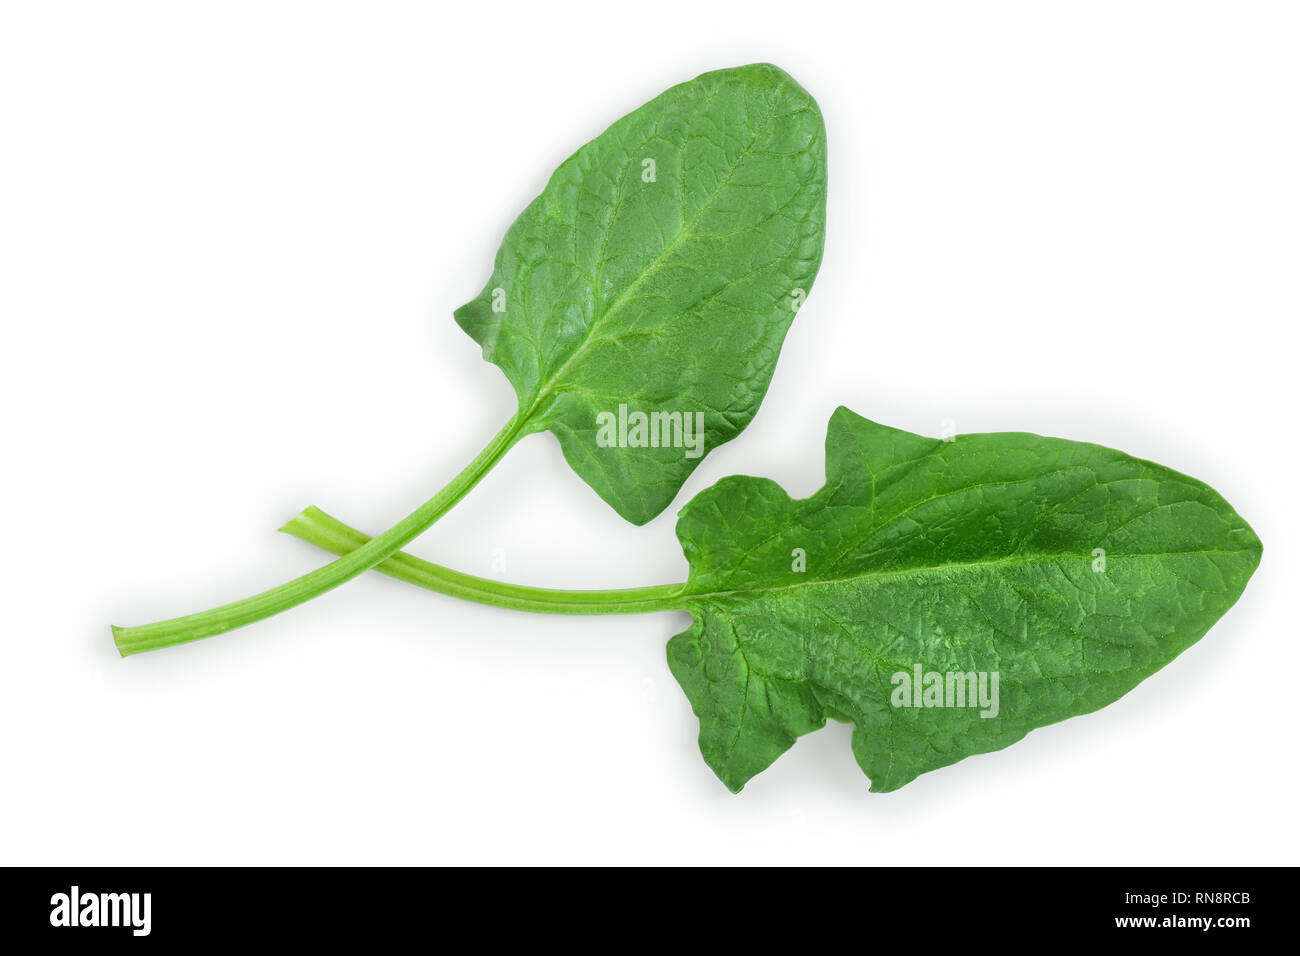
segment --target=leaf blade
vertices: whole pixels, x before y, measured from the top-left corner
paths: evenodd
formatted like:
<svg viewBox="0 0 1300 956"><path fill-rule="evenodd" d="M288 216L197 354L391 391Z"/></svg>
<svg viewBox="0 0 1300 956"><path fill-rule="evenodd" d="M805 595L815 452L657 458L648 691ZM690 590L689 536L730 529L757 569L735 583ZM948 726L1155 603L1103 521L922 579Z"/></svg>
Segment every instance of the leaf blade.
<svg viewBox="0 0 1300 956"><path fill-rule="evenodd" d="M640 525L663 510L708 451L738 435L751 420L766 392L784 336L820 265L825 221L825 133L817 103L787 75L767 63L709 73L673 88L620 120L561 164L542 193L508 230L482 293L456 311L456 320L512 382L529 431L553 431L571 467L621 515ZM703 415L703 443L689 456L681 445L602 445L596 416L618 413L621 405L648 415Z"/></svg>
<svg viewBox="0 0 1300 956"><path fill-rule="evenodd" d="M1015 743L1032 729L1106 706L1193 644L1237 600L1263 550L1254 532L1216 492L1195 479L1101 446L1014 433L964 436L947 443L879 426L840 408L827 429L827 486L799 502L771 482L747 478L724 479L684 508L677 530L690 563L695 622L669 643L669 664L701 720L701 752L723 782L736 791L806 733L834 718L854 723L853 752L876 791L896 789L924 772ZM1000 674L1000 711L987 719L970 707L895 707L896 676L920 665L923 674ZM796 546L807 551L807 571L793 570L789 556ZM1106 550L1104 571L1094 571L1095 549Z"/></svg>

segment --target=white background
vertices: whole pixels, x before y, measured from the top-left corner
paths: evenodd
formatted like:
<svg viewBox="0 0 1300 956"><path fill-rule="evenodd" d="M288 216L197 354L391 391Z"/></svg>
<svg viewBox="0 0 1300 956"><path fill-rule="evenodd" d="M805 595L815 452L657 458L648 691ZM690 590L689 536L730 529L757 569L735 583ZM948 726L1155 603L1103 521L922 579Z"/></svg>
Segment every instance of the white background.
<svg viewBox="0 0 1300 956"><path fill-rule="evenodd" d="M1295 324L1300 313L1300 12L1285 3L655 3L645 4L6 3L0 16L0 387L3 404L3 653L0 657L0 862L55 864L416 863L450 862L1296 863L1297 497ZM706 70L760 60L781 64L820 100L830 135L829 227L822 275L790 335L764 407L748 433L707 458L671 510L643 529L624 523L568 470L551 435L529 438L413 550L460 568L528 583L572 587L635 586L684 578L673 513L693 494L731 472L771 476L802 497L820 486L824 424L837 403L913 432L1027 430L1116 446L1205 479L1255 526L1265 558L1241 601L1201 642L1117 704L921 778L894 794L870 795L839 724L807 737L735 797L699 758L694 717L665 665L664 644L686 617L543 618L458 603L371 574L286 615L220 638L121 661L107 630L234 600L312 568L321 555L274 530L308 502L377 531L440 488L512 414L513 392L449 315L482 287L503 231L570 151L664 88Z"/></svg>

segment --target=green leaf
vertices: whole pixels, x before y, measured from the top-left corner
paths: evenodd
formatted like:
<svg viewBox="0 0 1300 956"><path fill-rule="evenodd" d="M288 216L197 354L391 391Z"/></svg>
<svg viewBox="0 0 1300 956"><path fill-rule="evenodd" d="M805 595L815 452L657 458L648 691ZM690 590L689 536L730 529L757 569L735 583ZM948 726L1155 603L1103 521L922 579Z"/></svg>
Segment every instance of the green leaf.
<svg viewBox="0 0 1300 956"><path fill-rule="evenodd" d="M820 264L824 237L826 166L824 126L815 101L786 74L772 65L760 64L708 73L671 89L617 122L569 158L508 230L482 294L455 312L457 323L482 346L484 357L502 369L516 390L523 433L551 430L571 467L622 516L641 525L664 509L706 452L738 435L752 419L768 386L787 329ZM635 447L652 437L636 430L637 414L690 416L669 421L669 447ZM597 415L619 416L621 405L632 425L620 448L618 432L600 434ZM698 448L676 421L694 424L703 415L703 439Z"/></svg>
<svg viewBox="0 0 1300 956"><path fill-rule="evenodd" d="M668 644L669 665L700 719L700 746L707 763L733 792L829 717L854 724L851 750L877 792L897 789L924 772L1010 745L1037 727L1099 709L1123 695L1200 638L1237 599L1260 560L1262 545L1248 524L1210 487L1173 470L1095 445L1018 433L977 434L941 441L885 427L840 408L831 418L826 441L827 484L809 499L793 500L773 481L729 477L696 497L682 511L677 531L691 567L686 593L694 624ZM946 695L946 674L982 674L991 699L993 673L998 674L998 707L962 706ZM912 687L919 666L924 688L931 674L945 675L944 693L900 706L902 687Z"/></svg>

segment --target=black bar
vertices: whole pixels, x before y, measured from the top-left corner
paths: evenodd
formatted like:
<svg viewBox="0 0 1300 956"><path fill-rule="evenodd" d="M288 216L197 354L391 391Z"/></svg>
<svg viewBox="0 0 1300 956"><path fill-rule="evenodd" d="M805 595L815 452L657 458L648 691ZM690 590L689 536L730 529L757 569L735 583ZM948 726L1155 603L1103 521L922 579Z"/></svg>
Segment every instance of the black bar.
<svg viewBox="0 0 1300 956"><path fill-rule="evenodd" d="M720 950L753 932L749 945L774 944L777 933L803 934L806 945L831 930L860 938L864 947L891 941L912 944L993 941L1094 940L1173 940L1177 946L1198 938L1231 945L1289 925L1291 869L1158 868L1148 869L1005 868L936 869L892 868L712 873L706 869L618 875L573 869L543 874L530 870L485 870L282 868L35 868L6 870L7 891L0 895L0 925L5 939L137 946L277 941L374 944L415 938L448 942L471 923L483 942L533 932L537 945L598 929L607 942L659 935L698 947L712 945L691 926L703 919ZM73 886L79 911L73 917Z"/></svg>

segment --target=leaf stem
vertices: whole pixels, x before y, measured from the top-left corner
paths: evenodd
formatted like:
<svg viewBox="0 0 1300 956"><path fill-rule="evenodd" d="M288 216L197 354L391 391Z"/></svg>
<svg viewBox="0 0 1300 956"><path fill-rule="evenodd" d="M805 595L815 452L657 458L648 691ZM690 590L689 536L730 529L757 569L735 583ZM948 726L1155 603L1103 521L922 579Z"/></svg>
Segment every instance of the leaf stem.
<svg viewBox="0 0 1300 956"><path fill-rule="evenodd" d="M520 437L524 416L517 414L457 476L435 495L387 531L351 550L339 559L298 578L257 595L203 612L145 625L130 627L113 627L114 640L122 656L196 640L226 632L274 615L313 598L345 582L382 562L424 531L461 499L481 480Z"/></svg>
<svg viewBox="0 0 1300 956"><path fill-rule="evenodd" d="M573 614L632 614L680 608L682 604L676 599L684 587L682 583L615 590L557 590L514 585L473 576L449 569L398 551L373 569L398 579L446 595L482 604L536 613ZM338 555L354 554L372 540L365 534L311 505L279 530Z"/></svg>

